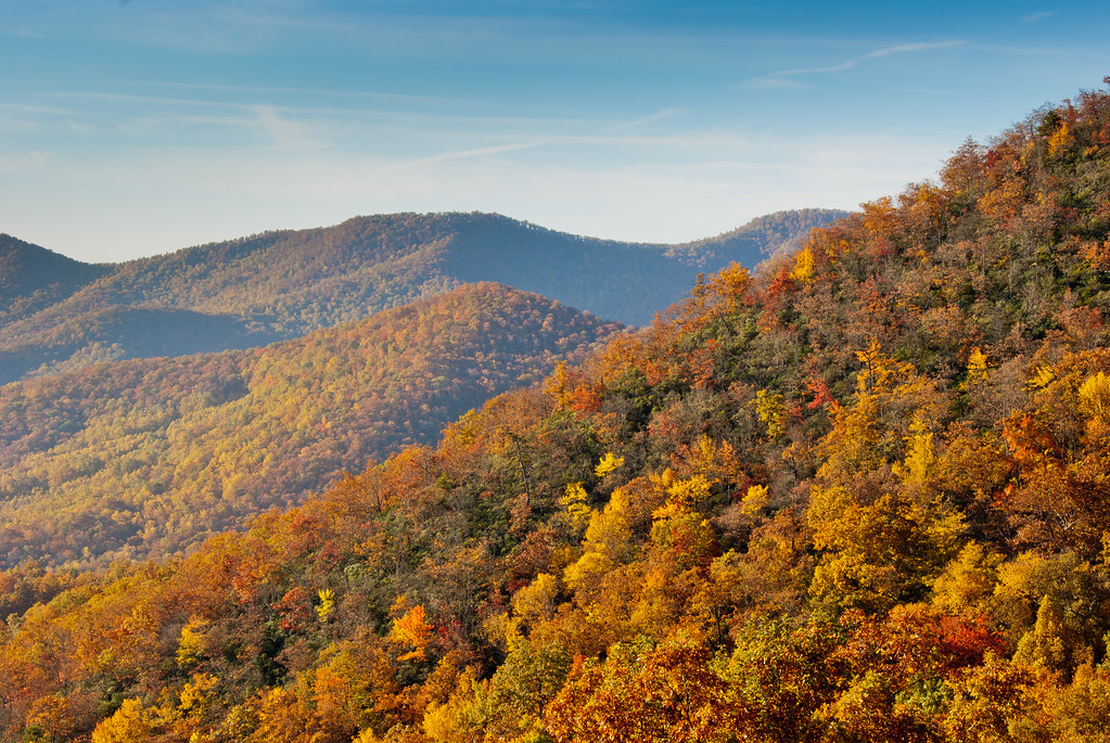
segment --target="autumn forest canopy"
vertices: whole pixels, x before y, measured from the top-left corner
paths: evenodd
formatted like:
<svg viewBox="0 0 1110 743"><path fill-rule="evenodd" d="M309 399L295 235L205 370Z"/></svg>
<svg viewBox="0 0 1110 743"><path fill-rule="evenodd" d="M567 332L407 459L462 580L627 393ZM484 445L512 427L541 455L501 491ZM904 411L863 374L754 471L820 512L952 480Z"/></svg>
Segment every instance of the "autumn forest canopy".
<svg viewBox="0 0 1110 743"><path fill-rule="evenodd" d="M406 445L434 441L442 426L497 393L538 382L560 362L575 358L620 327L543 298L489 283L473 284L355 322L259 349L91 365L79 371L21 381L0 388L0 569L33 560L50 567L105 567L120 558L161 558L192 547L206 536L231 528L272 507L288 508L374 458L381 459Z"/></svg>
<svg viewBox="0 0 1110 743"><path fill-rule="evenodd" d="M387 315L258 350L82 368L0 387L6 441L0 475L5 550L16 544L0 586L0 737L4 740L173 741L590 742L1093 741L1110 739L1110 327L1110 92L1098 89L1046 107L987 143L965 142L932 182L918 183L809 233L805 243L753 271L736 263L711 274L647 327L628 333L548 300L487 284L460 290ZM463 383L465 403L431 442L376 455L362 430L401 431L425 410L385 415L365 399ZM515 366L441 370L441 353L471 359L487 337L511 345ZM302 502L283 499L314 466L339 478ZM89 524L117 545L100 561L68 536ZM124 549L143 527L163 522L181 525L144 553ZM70 519L47 547L30 543L57 512ZM295 440L259 456L250 444L288 431ZM524 385L483 403L498 373ZM414 349L437 339L428 355L400 356L399 332ZM70 384L106 391L60 404ZM191 380L167 398L158 379ZM621 285L621 266L612 266L606 281ZM474 321L491 302L504 311ZM494 343L482 358L510 353Z"/></svg>

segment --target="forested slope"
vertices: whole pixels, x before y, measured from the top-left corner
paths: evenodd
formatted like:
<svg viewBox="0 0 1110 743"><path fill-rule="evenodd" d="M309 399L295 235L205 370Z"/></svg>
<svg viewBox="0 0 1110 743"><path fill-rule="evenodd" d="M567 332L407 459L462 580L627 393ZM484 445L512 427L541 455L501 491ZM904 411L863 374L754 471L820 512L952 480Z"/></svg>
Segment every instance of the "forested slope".
<svg viewBox="0 0 1110 743"><path fill-rule="evenodd" d="M1043 110L986 145L965 144L946 165L939 184L918 184L812 236L803 248L756 278L737 266L708 279L661 320L635 337L620 336L579 366L560 367L540 388L504 395L447 427L438 448L412 447L283 514L261 516L247 532L214 537L191 556L163 564L120 564L102 574L43 574L32 567L4 574L9 616L0 648L0 690L8 739L42 736L119 740L318 741L1077 741L1104 740L1110 693L1106 640L1110 625L1110 355L1105 318L1110 295L1110 96L1104 90Z"/></svg>
<svg viewBox="0 0 1110 743"><path fill-rule="evenodd" d="M364 320L256 350L103 364L75 372L0 386L0 566L9 567L32 557L51 565L102 563L118 557L163 557L274 506L287 508L350 470L360 470L371 457L383 457L409 444L434 441L442 425L501 391L534 383L557 364L618 328L549 300L492 284L475 284Z"/></svg>
<svg viewBox="0 0 1110 743"><path fill-rule="evenodd" d="M0 235L0 327L18 318L30 315L46 307L63 300L81 287L108 273L109 269L79 262L48 250L22 241L7 235Z"/></svg>
<svg viewBox="0 0 1110 743"><path fill-rule="evenodd" d="M579 237L491 214L398 214L355 218L333 227L296 231L276 231L114 265L88 266L9 238L0 237L0 300L7 298L10 310L0 310L0 382L76 369L100 361L248 348L361 318L472 282L491 281L547 296L600 317L642 325L689 290L698 272L716 270L736 260L752 267L776 249L845 213L813 209L771 214L720 237L679 246L633 244ZM49 265L49 271L9 270L8 265ZM53 285L41 286L46 273L55 276Z"/></svg>

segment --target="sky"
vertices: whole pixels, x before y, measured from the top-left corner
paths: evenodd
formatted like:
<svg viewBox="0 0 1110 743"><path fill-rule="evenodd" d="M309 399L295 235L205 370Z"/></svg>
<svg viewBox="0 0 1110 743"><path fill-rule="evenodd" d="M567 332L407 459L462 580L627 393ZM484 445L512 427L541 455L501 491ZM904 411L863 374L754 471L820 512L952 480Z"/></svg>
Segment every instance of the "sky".
<svg viewBox="0 0 1110 743"><path fill-rule="evenodd" d="M776 210L810 207L849 209L930 178L968 137L985 142L1042 106L1100 87L1110 71L1110 2L879 3L559 0L0 0L0 231L88 262L113 262L271 230L325 226L364 214L445 211L495 212L566 232L634 241L679 242L715 235Z"/></svg>

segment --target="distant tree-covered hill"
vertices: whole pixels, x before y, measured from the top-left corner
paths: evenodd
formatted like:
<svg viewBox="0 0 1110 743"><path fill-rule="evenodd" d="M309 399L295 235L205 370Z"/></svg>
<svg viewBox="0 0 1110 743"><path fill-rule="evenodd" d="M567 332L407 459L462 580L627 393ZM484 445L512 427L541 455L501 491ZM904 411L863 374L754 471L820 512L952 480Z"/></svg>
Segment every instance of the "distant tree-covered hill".
<svg viewBox="0 0 1110 743"><path fill-rule="evenodd" d="M48 564L87 563L101 556L164 556L273 506L288 507L348 471L409 444L431 443L443 424L501 391L535 383L562 361L619 328L542 297L487 283L470 285L359 321L260 349L162 359L120 361L0 387L0 567L33 557Z"/></svg>
<svg viewBox="0 0 1110 743"><path fill-rule="evenodd" d="M6 235L0 235L0 325L5 325L65 299L81 287L110 272L109 267L86 264Z"/></svg>
<svg viewBox="0 0 1110 743"><path fill-rule="evenodd" d="M471 282L491 281L547 296L597 316L641 326L691 288L697 272L718 270L734 260L751 267L782 247L845 213L825 210L803 210L770 215L719 237L677 246L622 243L564 234L493 214L400 214L355 218L334 227L295 231L278 231L114 265L89 266L4 236L0 241L0 295L7 309L0 311L0 384L29 375L71 371L99 361L203 352L257 346L360 318Z"/></svg>

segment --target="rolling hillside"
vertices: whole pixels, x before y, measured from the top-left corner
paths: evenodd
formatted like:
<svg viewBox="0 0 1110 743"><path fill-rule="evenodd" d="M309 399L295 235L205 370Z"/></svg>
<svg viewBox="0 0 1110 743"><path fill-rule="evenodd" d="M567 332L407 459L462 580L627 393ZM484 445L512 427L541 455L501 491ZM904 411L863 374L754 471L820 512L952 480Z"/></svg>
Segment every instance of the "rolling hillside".
<svg viewBox="0 0 1110 743"><path fill-rule="evenodd" d="M360 471L371 458L382 458L408 444L431 444L444 424L499 392L537 382L560 361L573 357L618 328L541 297L488 283L470 285L365 319L259 349L94 365L75 372L0 386L0 566L11 566L31 557L47 564L88 564L120 557L166 556L271 507L289 507L349 471Z"/></svg>

